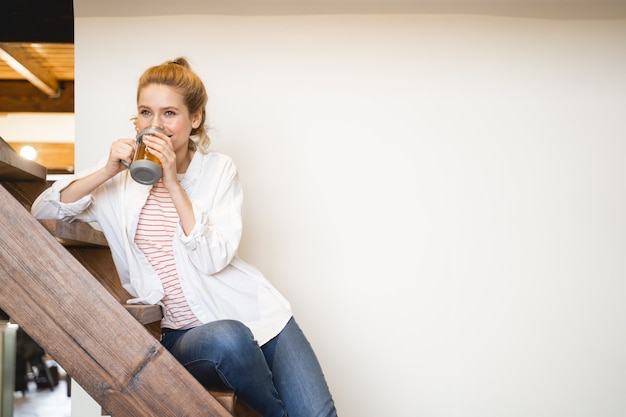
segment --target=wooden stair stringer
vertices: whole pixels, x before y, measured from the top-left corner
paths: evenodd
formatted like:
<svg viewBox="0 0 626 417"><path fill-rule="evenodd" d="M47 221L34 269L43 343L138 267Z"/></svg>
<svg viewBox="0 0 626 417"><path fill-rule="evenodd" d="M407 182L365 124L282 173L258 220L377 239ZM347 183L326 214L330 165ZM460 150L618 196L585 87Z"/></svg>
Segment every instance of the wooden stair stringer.
<svg viewBox="0 0 626 417"><path fill-rule="evenodd" d="M77 259L72 256L4 187L0 187L0 277L2 284L0 295L0 307L51 355L92 397L114 417L185 417L232 417L229 413L124 308Z"/></svg>

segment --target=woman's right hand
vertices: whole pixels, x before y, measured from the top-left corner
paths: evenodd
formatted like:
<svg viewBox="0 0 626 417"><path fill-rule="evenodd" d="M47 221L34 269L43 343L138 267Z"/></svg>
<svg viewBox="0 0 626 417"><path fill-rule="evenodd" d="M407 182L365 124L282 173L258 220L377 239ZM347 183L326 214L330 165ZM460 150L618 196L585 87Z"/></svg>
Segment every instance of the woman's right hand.
<svg viewBox="0 0 626 417"><path fill-rule="evenodd" d="M134 155L136 139L123 138L125 139L119 139L113 142L111 146L108 160L105 168L107 172L108 176L112 177L125 169L128 165L124 165L123 161L130 164Z"/></svg>
<svg viewBox="0 0 626 417"><path fill-rule="evenodd" d="M111 146L109 156L105 166L86 176L78 179L70 183L67 187L60 191L60 202L67 203L75 202L94 191L99 186L125 169L122 160L131 161L135 151L135 139L117 139Z"/></svg>

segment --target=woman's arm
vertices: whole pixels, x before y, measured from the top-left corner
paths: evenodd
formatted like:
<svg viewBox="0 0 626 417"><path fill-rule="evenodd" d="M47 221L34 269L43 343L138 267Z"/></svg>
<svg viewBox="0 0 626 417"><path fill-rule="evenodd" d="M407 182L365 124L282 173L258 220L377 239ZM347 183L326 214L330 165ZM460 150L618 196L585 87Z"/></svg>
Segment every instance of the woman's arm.
<svg viewBox="0 0 626 417"><path fill-rule="evenodd" d="M126 168L121 162L123 160L130 160L133 154L135 141L131 139L119 139L112 144L107 162L105 166L85 177L79 179L71 183L60 192L60 201L63 203L70 203L75 202L94 191L98 187L108 180Z"/></svg>
<svg viewBox="0 0 626 417"><path fill-rule="evenodd" d="M186 236L188 236L195 227L196 223L193 206L187 194L179 182L169 187L168 190L178 214L181 226Z"/></svg>
<svg viewBox="0 0 626 417"><path fill-rule="evenodd" d="M185 233L182 229L182 225L177 237L183 251L179 252L179 256L183 256L199 271L204 274L211 275L217 273L228 265L236 255L242 234L242 223L241 210L243 195L236 169L229 157L213 155L204 164L201 176L196 183L191 198L195 224L190 233Z"/></svg>
<svg viewBox="0 0 626 417"><path fill-rule="evenodd" d="M153 154L158 158L161 163L162 169L162 182L169 192L179 217L180 223L186 236L189 235L194 228L196 224L193 205L189 197L178 179L178 171L183 165L188 168L188 165L193 158L194 153L190 151L186 148L177 155L173 147L171 139L165 135L161 134L152 134L143 136L143 141Z"/></svg>

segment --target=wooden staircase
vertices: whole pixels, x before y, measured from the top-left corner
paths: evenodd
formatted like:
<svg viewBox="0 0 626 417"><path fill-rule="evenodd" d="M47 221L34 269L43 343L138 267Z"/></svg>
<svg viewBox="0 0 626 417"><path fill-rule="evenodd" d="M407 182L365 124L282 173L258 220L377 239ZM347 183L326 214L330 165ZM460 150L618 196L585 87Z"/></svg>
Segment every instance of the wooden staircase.
<svg viewBox="0 0 626 417"><path fill-rule="evenodd" d="M113 417L213 417L232 417L230 413L183 368L148 330L121 305L129 296L119 283L108 247L101 234L86 224L51 221L38 222L30 213L30 206L38 194L50 185L46 180L46 168L19 157L0 137L0 307L38 343Z"/></svg>

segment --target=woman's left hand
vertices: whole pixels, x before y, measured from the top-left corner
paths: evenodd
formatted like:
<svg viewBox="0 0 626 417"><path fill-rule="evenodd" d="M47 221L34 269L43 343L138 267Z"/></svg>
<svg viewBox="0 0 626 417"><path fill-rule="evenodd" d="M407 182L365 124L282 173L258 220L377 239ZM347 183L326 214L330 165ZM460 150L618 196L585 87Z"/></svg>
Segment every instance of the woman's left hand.
<svg viewBox="0 0 626 417"><path fill-rule="evenodd" d="M143 140L149 152L158 158L161 163L162 169L162 178L163 182L166 187L174 182L178 183L177 174L176 155L172 145L171 138L164 134L158 133L143 136Z"/></svg>

